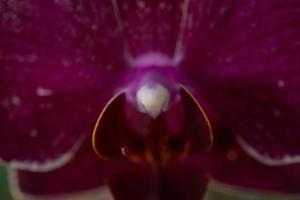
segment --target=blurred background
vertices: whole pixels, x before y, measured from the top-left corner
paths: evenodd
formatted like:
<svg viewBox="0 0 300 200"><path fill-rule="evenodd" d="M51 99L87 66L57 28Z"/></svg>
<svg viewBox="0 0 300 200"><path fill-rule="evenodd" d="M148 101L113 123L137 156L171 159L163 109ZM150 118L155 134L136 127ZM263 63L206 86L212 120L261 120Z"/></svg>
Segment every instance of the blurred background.
<svg viewBox="0 0 300 200"><path fill-rule="evenodd" d="M7 182L7 176L5 167L4 167L0 165L0 200L12 200L12 197L10 196Z"/></svg>
<svg viewBox="0 0 300 200"><path fill-rule="evenodd" d="M216 185L215 184L211 184L208 191L206 198L206 200L299 200L300 198L296 198L280 196L274 194L274 195L269 194L255 193L253 192L240 190L240 191L234 190L236 191L225 191L221 189ZM7 176L5 167L0 165L0 200L13 200L13 199L10 194L9 191L7 180Z"/></svg>

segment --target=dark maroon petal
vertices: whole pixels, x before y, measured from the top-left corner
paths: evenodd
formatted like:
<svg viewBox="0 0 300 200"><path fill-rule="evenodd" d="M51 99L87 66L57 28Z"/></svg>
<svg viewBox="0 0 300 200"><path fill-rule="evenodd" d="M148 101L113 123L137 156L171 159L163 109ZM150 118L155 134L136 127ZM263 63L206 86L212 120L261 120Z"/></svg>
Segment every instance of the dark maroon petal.
<svg viewBox="0 0 300 200"><path fill-rule="evenodd" d="M213 134L211 125L207 116L205 112L199 103L186 87L181 86L180 90L180 94L182 98L182 102L186 112L185 114L186 118L185 124L184 122L185 127L182 131L186 134L190 133L190 137L189 139L191 143L191 152L197 153L210 148L213 142L213 138L212 134Z"/></svg>
<svg viewBox="0 0 300 200"><path fill-rule="evenodd" d="M75 155L71 161L61 168L51 171L42 173L40 172L31 172L20 170L16 171L15 177L17 182L17 186L22 194L37 196L52 196L66 194L78 193L86 191L93 191L102 188L104 193L109 193L105 187L108 178L115 174L127 169L130 165L127 163L122 161L116 162L106 162L98 158L93 151L89 139Z"/></svg>
<svg viewBox="0 0 300 200"><path fill-rule="evenodd" d="M210 123L205 113L199 104L185 86L179 86L178 92L180 97L180 101L174 101L167 111L162 113L156 118L151 118L148 114L140 112L137 107L128 101L124 92L118 94L110 100L100 115L95 127L93 137L93 142L94 148L100 157L119 159L126 156L130 159L140 161L144 159L153 164L164 164L170 160L184 157L189 154L208 150L212 143L212 132Z"/></svg>
<svg viewBox="0 0 300 200"><path fill-rule="evenodd" d="M200 98L204 100L208 105L237 137L239 142L247 152L263 163L270 165L286 164L300 161L300 150L299 146L300 136L300 124L298 120L300 116L300 109L299 105L300 99L300 72L300 2L296 0L287 1L283 0L241 1L237 0L231 1L190 1L189 20L193 20L192 26L187 27L182 41L185 47L182 51L186 57L186 61L183 65L182 69L197 91Z"/></svg>
<svg viewBox="0 0 300 200"><path fill-rule="evenodd" d="M109 185L115 200L132 200L130 199L147 200L149 199L154 200L198 200L202 199L205 193L207 187L208 179L200 170L193 167L181 164L173 164L164 169L142 168L133 170L128 172L124 172L116 176L110 181Z"/></svg>
<svg viewBox="0 0 300 200"><path fill-rule="evenodd" d="M129 131L127 127L125 119L123 116L123 107L126 101L126 97L125 93L120 93L111 99L105 107L99 117L94 130L93 137L93 147L96 153L102 158L122 158L123 156L121 149L123 145L123 135L127 134Z"/></svg>
<svg viewBox="0 0 300 200"><path fill-rule="evenodd" d="M98 114L106 102L114 92L114 85L120 78L121 72L124 67L121 63L122 59L122 44L118 36L117 25L111 2L105 1L54 1L47 0L43 1L32 0L26 1L14 1L2 0L0 4L0 139L0 158L16 167L45 171L63 164L72 156L64 153L72 150L74 152L82 139L91 133Z"/></svg>
<svg viewBox="0 0 300 200"><path fill-rule="evenodd" d="M207 172L215 180L219 182L228 184L229 185L255 189L267 192L271 192L292 193L299 194L300 188L300 165L298 164L283 166L267 166L255 160L251 157L237 144L233 138L229 137L224 134L223 136L215 139L215 146L210 152L191 159L193 164L203 168L201 169Z"/></svg>
<svg viewBox="0 0 300 200"><path fill-rule="evenodd" d="M123 30L126 44L128 45L128 50L133 54L132 56L140 55L146 53L161 53L172 57L176 47L176 42L180 31L180 27L182 16L182 7L184 0L174 0L158 1L152 0L148 1L134 0L130 0L126 1L122 0L113 0L114 8L116 13L119 17L119 23Z"/></svg>

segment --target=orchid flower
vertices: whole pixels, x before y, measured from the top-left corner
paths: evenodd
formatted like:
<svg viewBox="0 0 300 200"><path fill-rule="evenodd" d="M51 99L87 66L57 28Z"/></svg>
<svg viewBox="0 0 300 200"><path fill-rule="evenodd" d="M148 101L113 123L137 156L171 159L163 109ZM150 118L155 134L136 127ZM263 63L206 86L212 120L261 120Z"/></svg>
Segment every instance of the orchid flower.
<svg viewBox="0 0 300 200"><path fill-rule="evenodd" d="M299 193L300 189L299 167L300 155L299 141L300 137L300 40L300 0L47 0L0 0L0 160L11 169L11 184L17 198L30 199L114 199L118 200L137 199L168 199L189 200L202 199L210 179L220 183L276 192Z"/></svg>

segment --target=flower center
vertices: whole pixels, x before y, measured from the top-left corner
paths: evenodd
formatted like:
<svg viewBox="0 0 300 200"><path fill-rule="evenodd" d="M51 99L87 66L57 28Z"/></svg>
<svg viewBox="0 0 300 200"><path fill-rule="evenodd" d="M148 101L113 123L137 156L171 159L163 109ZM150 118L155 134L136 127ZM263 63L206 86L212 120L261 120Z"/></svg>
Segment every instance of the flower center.
<svg viewBox="0 0 300 200"><path fill-rule="evenodd" d="M158 84L153 86L145 85L144 85L137 90L136 96L139 108L140 111L148 114L153 118L157 118L157 116L167 109L168 103L169 103L170 95L169 91L162 85Z"/></svg>
<svg viewBox="0 0 300 200"><path fill-rule="evenodd" d="M96 124L93 135L93 148L100 157L118 159L124 159L124 157L135 162L146 162L154 166L165 166L172 161L181 159L192 154L207 150L212 145L212 132L210 124L204 111L199 104L185 86L178 85L173 94L162 84L158 82L149 84L143 84L137 88L135 95L137 101L132 101L132 99L127 97L126 91L119 93L109 102L100 115Z"/></svg>

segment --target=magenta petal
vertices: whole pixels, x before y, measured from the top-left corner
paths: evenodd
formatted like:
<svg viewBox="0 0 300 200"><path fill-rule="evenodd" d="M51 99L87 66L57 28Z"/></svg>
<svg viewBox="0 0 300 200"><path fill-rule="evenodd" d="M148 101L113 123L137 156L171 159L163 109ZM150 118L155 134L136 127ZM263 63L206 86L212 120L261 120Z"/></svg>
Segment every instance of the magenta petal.
<svg viewBox="0 0 300 200"><path fill-rule="evenodd" d="M300 125L299 121L300 113L300 69L299 65L300 61L300 1L285 1L279 0L269 1L265 0L259 1L204 1L198 5L198 1L190 1L190 16L194 21L194 26L187 27L183 42L186 46L186 54L187 58L182 69L194 86L199 95L218 116L220 120L234 133L245 150L258 160L269 165L287 164L300 161L300 150L299 146L300 134Z"/></svg>
<svg viewBox="0 0 300 200"><path fill-rule="evenodd" d="M263 191L299 194L300 188L300 165L296 164L287 166L281 166L273 167L264 165L255 160L246 153L234 140L224 136L215 139L216 143L212 151L206 154L194 158L193 163L201 167L210 174L212 178L220 182L235 186L255 189Z"/></svg>
<svg viewBox="0 0 300 200"><path fill-rule="evenodd" d="M164 169L145 168L136 169L131 171L125 172L116 176L110 181L109 185L115 200L132 200L130 199L147 200L149 199L154 200L197 200L202 199L205 193L208 181L207 177L203 174L197 168L180 164L173 164Z"/></svg>
<svg viewBox="0 0 300 200"><path fill-rule="evenodd" d="M132 0L127 1L121 0L114 0L113 3L114 4L116 13L119 17L119 23L124 33L125 42L133 56L140 55L144 53L148 53L159 52L169 56L173 56L176 46L176 42L180 31L180 27L182 16L182 5L185 0L174 0L158 1L152 0L148 1Z"/></svg>
<svg viewBox="0 0 300 200"><path fill-rule="evenodd" d="M106 162L98 158L93 151L91 147L90 142L86 142L80 149L73 159L63 167L50 172L42 173L30 172L21 170L17 171L17 182L18 186L22 193L38 196L51 196L63 194L74 193L84 191L92 190L97 188L102 187L106 184L108 178L114 174L125 169L130 166L126 163L121 161L117 162Z"/></svg>
<svg viewBox="0 0 300 200"><path fill-rule="evenodd" d="M121 56L122 50L122 46L116 34L117 26L111 3L103 1L91 1L83 3L79 1L73 1L69 4L64 1L37 1L33 0L25 1L14 1L2 0L0 4L0 148L0 158L16 167L34 170L46 171L66 163L71 156L65 152L75 151L83 138L91 133L97 116L104 104L114 92L114 85L118 80L124 67Z"/></svg>

